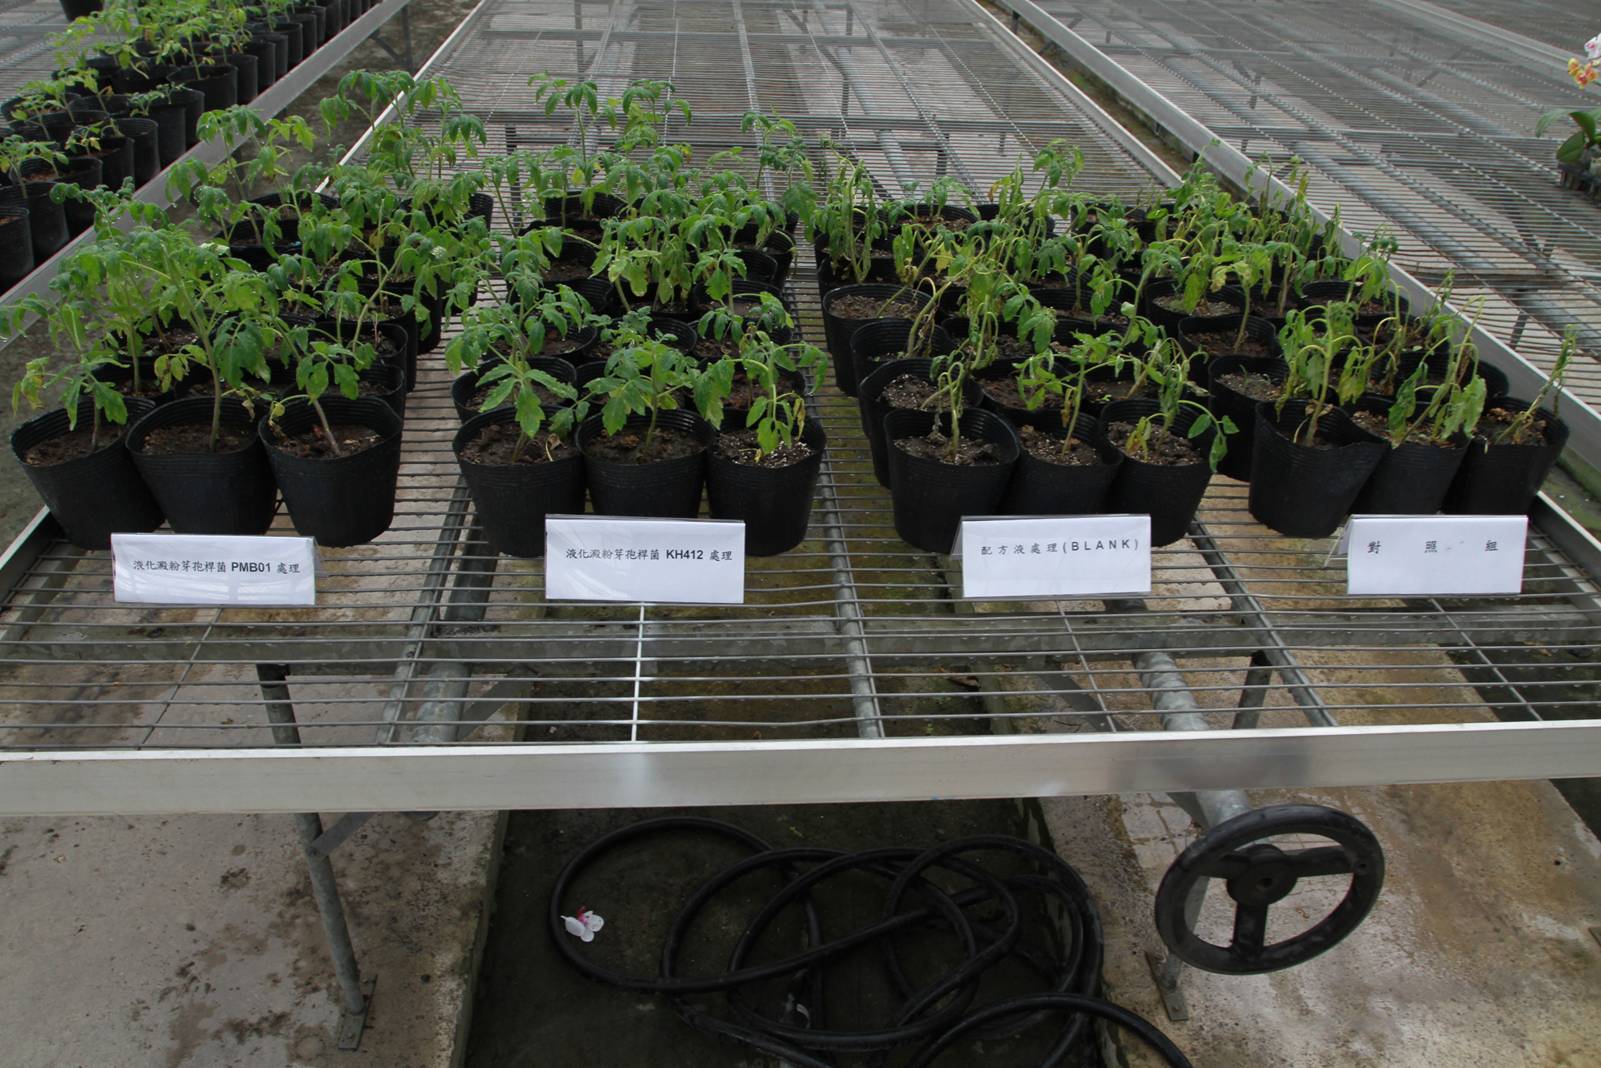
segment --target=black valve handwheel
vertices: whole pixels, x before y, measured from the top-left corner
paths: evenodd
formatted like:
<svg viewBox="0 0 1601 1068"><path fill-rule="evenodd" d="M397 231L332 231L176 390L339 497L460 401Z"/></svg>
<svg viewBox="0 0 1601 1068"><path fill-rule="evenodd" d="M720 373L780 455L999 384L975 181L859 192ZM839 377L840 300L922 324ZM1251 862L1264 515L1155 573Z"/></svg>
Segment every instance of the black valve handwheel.
<svg viewBox="0 0 1601 1068"><path fill-rule="evenodd" d="M1322 806L1300 804L1271 806L1247 812L1213 827L1182 852L1163 877L1155 901L1155 926L1168 949L1186 963L1207 971L1229 974L1257 974L1297 966L1335 946L1363 922L1378 897L1384 878L1384 855L1378 840L1364 823L1343 812ZM1319 923L1284 942L1266 943L1268 909L1292 893L1301 879L1349 875L1350 885L1341 903ZM1186 900L1201 878L1222 879L1236 908L1230 944L1218 945L1202 939L1191 927L1185 915ZM1299 850L1284 850L1264 840L1276 835L1319 835L1335 844Z"/></svg>

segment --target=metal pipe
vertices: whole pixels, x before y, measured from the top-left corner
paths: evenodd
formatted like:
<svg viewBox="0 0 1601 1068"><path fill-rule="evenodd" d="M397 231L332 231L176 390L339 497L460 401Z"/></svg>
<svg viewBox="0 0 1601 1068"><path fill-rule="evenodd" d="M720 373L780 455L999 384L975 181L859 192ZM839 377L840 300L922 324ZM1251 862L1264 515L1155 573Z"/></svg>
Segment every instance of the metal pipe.
<svg viewBox="0 0 1601 1068"><path fill-rule="evenodd" d="M294 818L299 839L306 858L313 893L325 931L339 986L342 1005L346 1013L355 1016L365 1016L367 1001L330 858L317 846L324 830L317 813L295 813ZM281 747L300 748L301 741L287 680L289 670L282 664L257 664L257 676L275 743Z"/></svg>

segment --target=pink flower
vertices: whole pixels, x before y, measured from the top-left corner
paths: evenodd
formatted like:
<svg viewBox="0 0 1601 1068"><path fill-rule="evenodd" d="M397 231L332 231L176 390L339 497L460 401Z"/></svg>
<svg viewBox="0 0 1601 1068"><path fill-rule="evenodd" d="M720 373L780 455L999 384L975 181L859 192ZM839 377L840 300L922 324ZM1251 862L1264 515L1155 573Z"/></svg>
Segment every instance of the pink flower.
<svg viewBox="0 0 1601 1068"><path fill-rule="evenodd" d="M1592 60L1601 59L1601 33L1585 42L1584 47L1587 56Z"/></svg>

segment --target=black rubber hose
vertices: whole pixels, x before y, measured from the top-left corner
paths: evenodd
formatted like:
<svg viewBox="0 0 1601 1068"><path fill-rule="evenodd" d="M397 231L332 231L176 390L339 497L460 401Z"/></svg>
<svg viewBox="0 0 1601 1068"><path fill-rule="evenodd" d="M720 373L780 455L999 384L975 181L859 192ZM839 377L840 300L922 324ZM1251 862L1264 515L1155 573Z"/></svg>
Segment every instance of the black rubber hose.
<svg viewBox="0 0 1601 1068"><path fill-rule="evenodd" d="M758 837L725 822L695 817L665 817L612 831L581 851L558 873L548 910L549 931L559 953L585 975L618 988L671 995L680 1014L692 1027L804 1068L835 1068L823 1053L831 1050L872 1051L881 1058L913 1041L924 1043L904 1068L921 1068L961 1039L1014 1037L1055 1013L1071 1014L1039 1068L1055 1068L1079 1045L1090 1018L1099 1017L1129 1028L1173 1065L1190 1064L1165 1036L1137 1015L1091 995L1098 993L1104 948L1099 915L1090 892L1074 869L1053 853L1011 837L979 836L921 850L890 848L850 854L821 849L773 850ZM656 832L708 833L737 843L753 853L705 879L673 919L656 977L630 976L592 963L566 933L560 907L577 874L604 852ZM896 1013L894 1026L859 1032L832 1031L771 1020L747 1004L741 987L791 976L790 1004L801 1002L794 991L808 983L807 1023L821 1019L825 989L820 965L874 941L882 941L892 982L906 1000ZM767 869L788 880L761 908L732 950L727 973L691 978L675 974L681 946L699 914L714 897L740 878ZM881 920L828 942L810 891L822 881L845 872L862 872L891 882ZM899 959L894 935L932 924L955 935L967 954L961 965L915 989ZM1052 992L1014 998L975 1009L970 1008L985 970L1013 955L1053 986ZM1013 890L1056 898L1068 923L1066 950L1046 938L1047 953L1020 942L1023 917ZM803 908L806 949L783 960L748 967L743 964L765 930L791 904ZM997 851L1022 856L1044 872L999 878L960 854ZM726 991L739 1021L712 1015L683 996ZM975 885L949 893L925 877L934 868L956 874ZM1000 923L973 920L965 910L990 901L1001 906ZM924 908L900 911L908 891L929 902ZM816 865L797 875L797 866Z"/></svg>
<svg viewBox="0 0 1601 1068"><path fill-rule="evenodd" d="M969 957L961 966L911 999L898 1013L894 1026L863 1032L830 1031L794 1027L762 1018L762 1025L776 1035L809 1049L880 1050L937 1033L960 1018L976 990L964 990L949 1004L926 1017L920 1017L946 995L972 985L980 974L1006 953L1015 940L1020 919L1016 904L999 880L975 868L1008 913L1007 938L980 949L960 909L951 904L951 921L961 924L963 943ZM880 862L900 858L916 860L916 851L892 848L838 856L798 877L765 904L736 943L730 959L730 970L737 972L762 931L791 902L818 883L847 870L870 870ZM827 945L831 947L849 941L858 946L905 926L908 920L922 921L928 915L916 913L885 917L877 924ZM781 851L774 856L781 858L794 851ZM905 868L895 879L901 883Z"/></svg>
<svg viewBox="0 0 1601 1068"><path fill-rule="evenodd" d="M1072 994L1040 994L1020 997L992 1004L975 1011L956 1026L924 1045L902 1068L928 1068L941 1053L974 1029L1000 1017L1047 1008L1090 1015L1112 1022L1132 1032L1162 1057L1171 1068L1193 1068L1192 1063L1160 1030L1135 1013L1102 999Z"/></svg>

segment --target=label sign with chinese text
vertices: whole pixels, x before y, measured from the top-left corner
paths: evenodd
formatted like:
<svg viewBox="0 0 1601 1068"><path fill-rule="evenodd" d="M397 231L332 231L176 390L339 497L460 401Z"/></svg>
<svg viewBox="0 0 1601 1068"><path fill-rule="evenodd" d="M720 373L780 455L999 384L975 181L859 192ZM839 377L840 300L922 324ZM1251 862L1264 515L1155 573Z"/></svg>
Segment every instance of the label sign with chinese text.
<svg viewBox="0 0 1601 1068"><path fill-rule="evenodd" d="M554 515L546 519L546 598L551 600L739 604L744 602L745 540L743 521L696 520Z"/></svg>
<svg viewBox="0 0 1601 1068"><path fill-rule="evenodd" d="M1440 595L1515 594L1521 592L1527 524L1527 516L1354 516L1342 541L1347 553L1348 593L1355 595Z"/></svg>
<svg viewBox="0 0 1601 1068"><path fill-rule="evenodd" d="M113 533L114 600L126 603L260 606L310 606L315 604L315 542L310 537L286 537Z"/></svg>
<svg viewBox="0 0 1601 1068"><path fill-rule="evenodd" d="M963 597L976 599L1047 598L1150 593L1151 586L1150 516L1146 515L1095 515L1091 516L963 518L957 549L963 560Z"/></svg>

